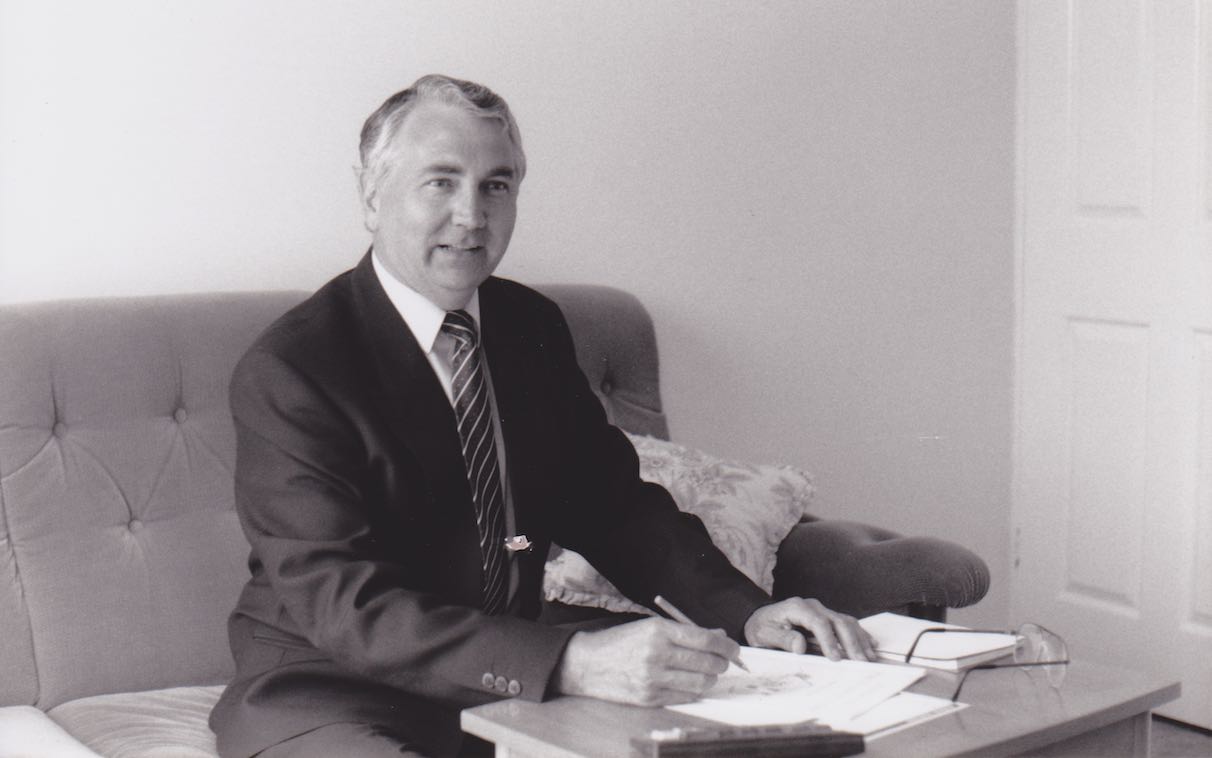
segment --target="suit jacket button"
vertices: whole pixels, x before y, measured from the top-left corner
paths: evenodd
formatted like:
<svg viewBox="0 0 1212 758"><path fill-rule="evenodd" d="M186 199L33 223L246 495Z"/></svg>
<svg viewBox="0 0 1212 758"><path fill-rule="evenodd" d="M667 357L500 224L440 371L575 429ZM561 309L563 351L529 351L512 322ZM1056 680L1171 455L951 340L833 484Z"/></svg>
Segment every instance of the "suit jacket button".
<svg viewBox="0 0 1212 758"><path fill-rule="evenodd" d="M496 691L503 693L507 691L507 679L503 676L497 676L493 685Z"/></svg>
<svg viewBox="0 0 1212 758"><path fill-rule="evenodd" d="M489 688L493 688L495 681L495 679L492 673L487 672L482 675L481 683L484 687Z"/></svg>
<svg viewBox="0 0 1212 758"><path fill-rule="evenodd" d="M521 684L516 680L511 680L508 682L508 686L507 690L509 695L515 696L520 694L522 689Z"/></svg>

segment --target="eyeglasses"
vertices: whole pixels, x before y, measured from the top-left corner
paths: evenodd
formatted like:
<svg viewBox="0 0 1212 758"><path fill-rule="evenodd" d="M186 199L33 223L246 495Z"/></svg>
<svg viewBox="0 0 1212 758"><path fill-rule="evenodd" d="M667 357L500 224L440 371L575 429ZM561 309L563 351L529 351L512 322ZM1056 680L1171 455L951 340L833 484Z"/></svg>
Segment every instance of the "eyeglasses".
<svg viewBox="0 0 1212 758"><path fill-rule="evenodd" d="M924 635L932 633L995 634L1015 634L1016 644L1013 653L1014 663L989 663L972 666L964 671L951 698L952 702L956 702L968 677L973 671L1025 667L1042 667L1050 686L1058 689L1063 683L1069 660L1067 645L1059 635L1037 624L1027 623L1010 632L995 630L935 628L924 629L918 634L905 657L905 662L909 663L919 642Z"/></svg>

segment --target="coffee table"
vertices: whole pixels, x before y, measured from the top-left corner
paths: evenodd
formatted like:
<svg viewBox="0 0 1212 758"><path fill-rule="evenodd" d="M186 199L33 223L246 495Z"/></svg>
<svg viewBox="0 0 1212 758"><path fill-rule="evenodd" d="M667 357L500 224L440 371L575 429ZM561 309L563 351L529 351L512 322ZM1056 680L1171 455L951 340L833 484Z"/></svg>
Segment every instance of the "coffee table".
<svg viewBox="0 0 1212 758"><path fill-rule="evenodd" d="M865 756L881 757L974 755L997 756L1029 752L1033 755L1073 755L1148 756L1150 710L1179 696L1180 684L1136 671L1120 670L1077 660L1070 664L1063 686L1054 690L1039 669L1006 669L972 672L961 697L970 707L875 739L868 738ZM462 730L495 743L498 757L607 758L631 755L630 738L660 728L713 725L700 719L661 708L640 708L575 697L560 697L541 704L512 698L463 711ZM926 677L911 687L909 691L949 698L959 675L929 670Z"/></svg>

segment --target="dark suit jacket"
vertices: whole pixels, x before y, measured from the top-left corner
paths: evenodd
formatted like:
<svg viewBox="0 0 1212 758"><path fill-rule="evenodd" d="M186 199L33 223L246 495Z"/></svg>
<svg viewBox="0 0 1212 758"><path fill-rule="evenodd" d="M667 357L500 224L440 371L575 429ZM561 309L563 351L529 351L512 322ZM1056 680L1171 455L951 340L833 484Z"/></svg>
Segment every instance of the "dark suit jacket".
<svg viewBox="0 0 1212 758"><path fill-rule="evenodd" d="M222 755L246 755L329 722L360 721L393 725L437 753L451 753L458 744L457 710L506 696L542 700L572 629L538 624L543 563L551 541L580 552L632 599L648 604L661 593L705 626L720 627L739 640L747 615L770 599L716 551L699 519L678 511L665 489L639 480L636 454L624 435L610 425L575 362L573 345L562 315L552 301L514 282L492 278L480 287L482 330L506 450L518 533L529 536L535 551L516 555L520 583L510 615L488 616L480 612L481 570L478 534L453 411L425 356L382 289L366 256L355 269L338 277L271 326L239 362L230 388L237 433L236 505L251 548L251 576L228 623L237 674L210 717Z"/></svg>

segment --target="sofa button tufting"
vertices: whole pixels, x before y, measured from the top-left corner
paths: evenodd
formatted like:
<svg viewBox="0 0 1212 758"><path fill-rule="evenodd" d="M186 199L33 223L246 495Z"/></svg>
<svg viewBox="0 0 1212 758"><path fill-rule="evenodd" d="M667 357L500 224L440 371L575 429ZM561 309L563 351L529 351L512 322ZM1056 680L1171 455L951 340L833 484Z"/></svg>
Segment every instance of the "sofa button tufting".
<svg viewBox="0 0 1212 758"><path fill-rule="evenodd" d="M174 411L173 417L177 423L183 423L187 419L188 415L187 411L182 406Z"/></svg>
<svg viewBox="0 0 1212 758"><path fill-rule="evenodd" d="M63 438L66 434L66 425L62 422L56 422L52 428L52 434L57 438Z"/></svg>
<svg viewBox="0 0 1212 758"><path fill-rule="evenodd" d="M131 520L128 524L128 529L132 532L137 532L141 530L144 525L142 521L136 518Z"/></svg>
<svg viewBox="0 0 1212 758"><path fill-rule="evenodd" d="M610 395L613 391L613 386L611 382L607 381L603 381L600 387L602 394L606 395Z"/></svg>

